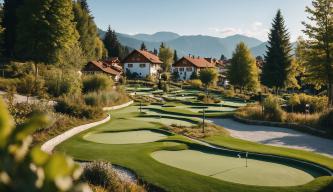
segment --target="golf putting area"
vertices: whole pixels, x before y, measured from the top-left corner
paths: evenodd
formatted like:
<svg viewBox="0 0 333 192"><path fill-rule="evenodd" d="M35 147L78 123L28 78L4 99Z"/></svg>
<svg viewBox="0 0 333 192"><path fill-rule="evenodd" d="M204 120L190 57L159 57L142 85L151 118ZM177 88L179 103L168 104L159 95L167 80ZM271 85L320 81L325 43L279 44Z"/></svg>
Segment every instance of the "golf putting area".
<svg viewBox="0 0 333 192"><path fill-rule="evenodd" d="M307 172L296 168L281 164L265 161L251 159L247 159L248 167L246 167L246 159L237 157L226 156L194 150L182 150L178 151L158 151L151 154L154 159L161 163L184 170L203 175L230 182L249 185L268 186L296 186L305 184L315 179L311 172Z"/></svg>
<svg viewBox="0 0 333 192"><path fill-rule="evenodd" d="M88 141L103 144L115 144L119 145L124 144L133 144L148 143L158 141L167 138L168 136L162 133L160 133L148 130L139 130L137 131L113 132L87 133L83 138Z"/></svg>

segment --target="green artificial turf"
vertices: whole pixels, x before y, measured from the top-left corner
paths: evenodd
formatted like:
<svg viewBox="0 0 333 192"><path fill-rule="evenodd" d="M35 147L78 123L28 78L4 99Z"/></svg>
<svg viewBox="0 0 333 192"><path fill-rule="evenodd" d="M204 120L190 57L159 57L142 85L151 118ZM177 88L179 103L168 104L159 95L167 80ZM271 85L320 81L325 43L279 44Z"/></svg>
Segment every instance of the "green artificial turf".
<svg viewBox="0 0 333 192"><path fill-rule="evenodd" d="M252 159L248 159L248 165L246 168L246 160L243 154L243 158L233 157L220 155L194 150L182 150L178 151L158 151L153 153L152 157L160 162L170 166L176 167L180 169L186 170L203 175L231 182L251 185L270 186L294 186L306 184L314 179L314 178L311 174L295 168L281 164Z"/></svg>
<svg viewBox="0 0 333 192"><path fill-rule="evenodd" d="M134 131L114 132L107 132L93 133L89 133L83 137L85 140L97 143L108 144L130 144L145 143L152 142L160 140L167 138L167 136L161 133L159 133L147 130L140 130L138 131Z"/></svg>
<svg viewBox="0 0 333 192"><path fill-rule="evenodd" d="M202 145L196 144L182 136L176 135L169 135L163 140L148 143L115 145L92 142L85 140L84 136L89 133L111 132L143 130L161 131L164 127L162 125L139 120L143 113L138 113L138 106L132 106L119 110L110 112L112 119L108 122L75 136L59 145L56 150L64 152L72 156L77 160L91 161L100 160L108 161L114 164L122 166L134 171L140 179L166 191L175 192L189 191L194 192L212 192L217 191L246 192L267 192L311 192L323 190L328 185L333 182L333 178L326 176L317 178L309 183L300 186L282 187L254 186L235 183L208 176L202 175L189 171L166 165L155 160L150 155L157 151L172 151L187 150L214 151ZM258 145L229 137L221 137L209 137L207 141L211 142L218 145L248 151L251 149L258 152L290 156L294 155L296 158L311 161L329 167L333 166L333 160L313 153L274 147ZM197 165L198 168L206 166L204 161L201 165ZM189 117L182 116L179 118L187 118L193 120ZM161 115L165 115L163 110ZM236 173L233 178L237 177Z"/></svg>

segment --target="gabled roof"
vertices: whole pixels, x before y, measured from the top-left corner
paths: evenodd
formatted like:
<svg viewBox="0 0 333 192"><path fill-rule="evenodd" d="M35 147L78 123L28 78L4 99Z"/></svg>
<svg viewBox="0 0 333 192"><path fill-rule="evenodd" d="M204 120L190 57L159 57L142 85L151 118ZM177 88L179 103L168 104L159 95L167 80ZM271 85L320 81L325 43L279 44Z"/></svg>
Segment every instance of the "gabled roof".
<svg viewBox="0 0 333 192"><path fill-rule="evenodd" d="M191 57L192 56L188 57L182 57L187 60L194 65L199 68L214 68L215 66L215 64L207 61L205 58Z"/></svg>
<svg viewBox="0 0 333 192"><path fill-rule="evenodd" d="M136 52L140 54L146 58L150 63L157 64L163 64L163 63L159 58L159 57L151 52L144 50L135 50L127 56L123 61L123 63L134 53Z"/></svg>
<svg viewBox="0 0 333 192"><path fill-rule="evenodd" d="M101 70L102 71L109 74L116 76L120 75L122 72L112 68L112 67L107 64L102 62L103 61L90 61L89 63L95 66Z"/></svg>

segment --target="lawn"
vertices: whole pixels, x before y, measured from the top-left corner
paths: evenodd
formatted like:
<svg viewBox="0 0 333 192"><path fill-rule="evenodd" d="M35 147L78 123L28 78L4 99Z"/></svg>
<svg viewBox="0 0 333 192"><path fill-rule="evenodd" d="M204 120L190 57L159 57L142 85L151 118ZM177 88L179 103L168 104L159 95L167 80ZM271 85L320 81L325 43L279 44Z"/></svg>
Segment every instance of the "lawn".
<svg viewBox="0 0 333 192"><path fill-rule="evenodd" d="M170 134L160 140L146 143L128 144L108 144L85 140L86 136L92 133L116 133L142 130L147 131L159 132L164 129L163 123L150 122L146 120L139 120L143 114L138 113L138 106L131 106L124 109L111 112L112 120L104 124L75 136L58 146L57 150L62 151L72 156L77 160L93 161L96 160L104 160L109 161L114 164L122 166L134 171L138 176L142 180L164 190L177 192L182 191L221 191L222 189L226 191L289 191L319 191L329 184L333 182L333 178L327 176L319 177L308 183L300 186L282 187L282 184L276 183L277 187L261 186L255 186L232 183L242 180L241 176L237 177L238 173L231 174L227 177L221 175L213 177L194 169L183 166L178 168L176 164L171 166L158 161L151 156L158 151L180 152L184 150L197 151L216 154L231 157L230 161L225 157L220 161L234 162L237 152L217 151L209 148L200 144L196 144L182 136ZM222 138L216 137L206 138L210 142L223 146L248 151L251 150L264 153L272 153L280 155L298 153L300 159L316 162L327 167L333 166L333 160L329 158L320 159L322 156L307 152L274 147L263 146L259 145L257 149L254 143L248 142L237 144L238 140L225 136L219 136ZM285 174L298 174L300 181L290 180L284 185L302 184L310 180L310 177L316 177L316 174L312 174L316 169L312 167L306 168L302 171L295 171L295 166L287 166L283 169L283 163L278 163L276 169L286 170ZM267 186L272 179L276 179L274 173L264 173L267 174L260 179L267 179ZM207 164L207 161L198 161L194 167L200 168ZM217 167L215 171L223 170L225 165L216 165L219 163L211 163L214 170L214 165L223 167ZM260 168L267 161L260 161L262 163L255 166ZM274 166L268 162L267 166ZM253 169L250 173L257 173ZM169 115L173 118L178 118L176 116ZM300 156L305 153L305 158ZM190 154L188 160L192 159ZM264 180L259 182L266 183ZM255 158L252 160L261 160ZM181 117L183 119L188 117Z"/></svg>

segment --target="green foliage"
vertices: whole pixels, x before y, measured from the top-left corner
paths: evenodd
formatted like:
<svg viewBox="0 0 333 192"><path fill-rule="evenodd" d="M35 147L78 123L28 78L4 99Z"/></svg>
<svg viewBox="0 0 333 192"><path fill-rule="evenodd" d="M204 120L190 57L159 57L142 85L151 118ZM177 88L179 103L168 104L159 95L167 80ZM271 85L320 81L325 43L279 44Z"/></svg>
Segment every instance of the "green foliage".
<svg viewBox="0 0 333 192"><path fill-rule="evenodd" d="M199 77L196 71L192 72L192 73L190 77L191 80L199 79Z"/></svg>
<svg viewBox="0 0 333 192"><path fill-rule="evenodd" d="M248 48L244 43L240 43L239 46L238 44L231 60L231 65L228 66L227 78L228 78L231 84L242 89L245 88L256 91L259 87L258 74L258 70L256 65L256 61L255 59Z"/></svg>
<svg viewBox="0 0 333 192"><path fill-rule="evenodd" d="M80 177L80 170L73 160L61 154L56 153L50 156L41 151L39 147L31 149L29 147L32 141L32 137L31 134L39 127L47 122L47 118L43 116L35 117L31 118L31 120L20 126L15 128L13 126L12 120L3 102L0 101L0 165L0 191L18 192L25 191L47 191L51 192L62 191L83 191L84 187L73 183Z"/></svg>
<svg viewBox="0 0 333 192"><path fill-rule="evenodd" d="M202 83L201 80L197 79L195 80L190 80L186 82L193 88L196 89L200 89L202 87Z"/></svg>
<svg viewBox="0 0 333 192"><path fill-rule="evenodd" d="M176 63L179 59L177 52L177 50L174 50L173 59L173 63Z"/></svg>
<svg viewBox="0 0 333 192"><path fill-rule="evenodd" d="M57 112L69 115L74 117L81 118L91 119L102 116L102 112L100 108L96 107L89 106L85 104L82 98L78 97L72 97L66 96L64 97L58 101L54 108L55 108L56 112Z"/></svg>
<svg viewBox="0 0 333 192"><path fill-rule="evenodd" d="M324 128L328 128L331 133L333 133L333 110L329 110L329 111L323 113L320 118L319 121L320 126Z"/></svg>
<svg viewBox="0 0 333 192"><path fill-rule="evenodd" d="M300 100L299 96L297 94L293 94L293 96L292 94L288 100L288 104L292 107L292 112L294 112L294 106L300 104L301 101Z"/></svg>
<svg viewBox="0 0 333 192"><path fill-rule="evenodd" d="M164 72L165 72L169 71L173 61L173 53L172 49L162 46L164 47L161 47L159 51L159 55L158 55L160 59L163 63L162 67Z"/></svg>
<svg viewBox="0 0 333 192"><path fill-rule="evenodd" d="M45 90L44 85L45 85L45 81L42 79L37 77L37 79L36 80L36 76L32 74L28 74L21 78L16 87L18 92L28 96L39 96L43 94L44 94Z"/></svg>
<svg viewBox="0 0 333 192"><path fill-rule="evenodd" d="M112 79L108 76L103 74L99 74L95 75L88 75L84 77L83 82L83 91L86 93L91 92L95 92L103 91L111 89L114 83Z"/></svg>
<svg viewBox="0 0 333 192"><path fill-rule="evenodd" d="M319 112L323 112L327 107L328 100L326 96L313 96L304 94L300 94L298 95L299 99L299 103L295 105L294 106L294 111L296 112L305 113L305 108L306 104L309 104L310 106L310 112L312 113Z"/></svg>
<svg viewBox="0 0 333 192"><path fill-rule="evenodd" d="M79 35L73 22L74 18L72 0L44 0L40 1L32 0L26 0L17 12L19 22L17 28L17 38L15 47L17 56L22 59L48 63L53 63L58 61L59 52L64 49L69 50L75 46L78 41Z"/></svg>
<svg viewBox="0 0 333 192"><path fill-rule="evenodd" d="M108 53L108 57L118 57L122 59L129 54L129 51L127 47L123 47L118 40L117 35L115 31L110 28L112 27L109 26L107 31L103 40L104 44L105 47Z"/></svg>
<svg viewBox="0 0 333 192"><path fill-rule="evenodd" d="M163 82L162 88L163 92L168 93L170 90L169 84L165 82L164 84Z"/></svg>
<svg viewBox="0 0 333 192"><path fill-rule="evenodd" d="M3 12L4 16L2 25L5 30L4 37L4 53L6 57L11 58L14 56L15 44L17 33L17 29L18 19L16 13L19 7L23 4L24 0L4 0L4 10Z"/></svg>
<svg viewBox="0 0 333 192"><path fill-rule="evenodd" d="M283 122L285 118L285 113L282 109L280 105L280 100L279 98L272 95L270 95L264 100L263 104L264 108L264 115L265 120L273 121L278 122Z"/></svg>
<svg viewBox="0 0 333 192"><path fill-rule="evenodd" d="M308 38L305 42L304 54L303 54L305 62L305 79L307 83L314 85L318 88L326 85L328 90L328 95L329 99L328 106L331 107L333 106L333 43L333 23L332 19L333 15L333 0L312 0L312 7L307 7L306 11L309 15L309 23L303 23L306 28L304 32Z"/></svg>
<svg viewBox="0 0 333 192"><path fill-rule="evenodd" d="M57 97L65 95L77 95L81 93L82 86L82 82L81 79L76 71L70 70L63 71L57 68L51 68L51 69L44 72L46 89L49 94L55 97Z"/></svg>
<svg viewBox="0 0 333 192"><path fill-rule="evenodd" d="M292 57L291 53L292 47L290 41L290 36L285 26L285 22L280 10L279 9L273 21L272 28L269 35L269 41L268 50L265 56L265 62L263 66L261 80L263 84L271 88L285 88L287 83L287 78L293 78L290 73L293 68L291 66L291 57Z"/></svg>
<svg viewBox="0 0 333 192"><path fill-rule="evenodd" d="M174 81L179 81L180 77L180 75L178 71L177 69L177 71L173 71L172 76L171 74L171 79Z"/></svg>
<svg viewBox="0 0 333 192"><path fill-rule="evenodd" d="M216 70L214 69L204 69L199 72L199 78L203 85L204 84L207 90L208 86L215 84L217 80L218 76L218 74Z"/></svg>
<svg viewBox="0 0 333 192"><path fill-rule="evenodd" d="M97 92L92 92L85 95L84 94L84 98L85 104L86 104L93 107L100 107L100 108L113 106L118 105L125 103L129 101L129 99L126 93L126 91L120 88L116 89L118 90L107 91Z"/></svg>
<svg viewBox="0 0 333 192"><path fill-rule="evenodd" d="M147 48L144 42L142 42L140 49L141 50L147 50Z"/></svg>
<svg viewBox="0 0 333 192"><path fill-rule="evenodd" d="M87 60L97 60L102 58L103 54L100 53L104 50L104 46L102 43L103 46L101 46L97 30L97 27L94 21L92 16L90 14L88 5L86 1L85 1L79 0L81 1L74 2L73 8L74 14L74 20L76 23L76 27L80 36L79 41L81 49L82 47L83 54Z"/></svg>

